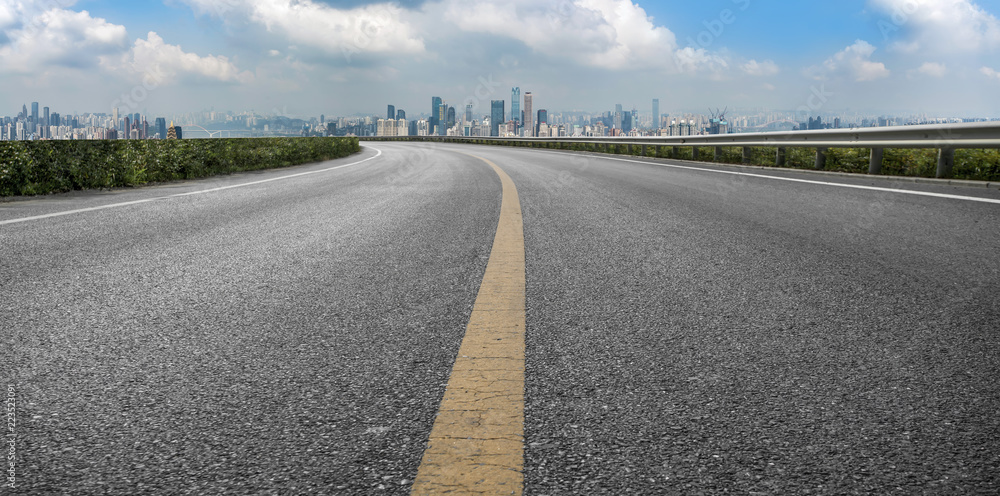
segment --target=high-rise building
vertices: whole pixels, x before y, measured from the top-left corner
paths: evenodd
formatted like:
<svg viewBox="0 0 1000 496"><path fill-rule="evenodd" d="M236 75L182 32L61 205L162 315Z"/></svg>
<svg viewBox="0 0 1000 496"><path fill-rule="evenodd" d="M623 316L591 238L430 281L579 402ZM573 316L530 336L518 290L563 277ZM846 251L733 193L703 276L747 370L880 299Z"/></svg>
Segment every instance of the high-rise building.
<svg viewBox="0 0 1000 496"><path fill-rule="evenodd" d="M465 114L465 118L464 122L467 123L471 123L472 121L472 116L473 106L472 104L468 104L466 105Z"/></svg>
<svg viewBox="0 0 1000 496"><path fill-rule="evenodd" d="M439 97L432 97L432 102L430 116L431 116L428 121L429 133L434 134L439 123L438 120L439 110L443 100Z"/></svg>
<svg viewBox="0 0 1000 496"><path fill-rule="evenodd" d="M524 95L524 132L525 136L530 137L534 136L534 125L532 111L533 113L532 104L532 93L527 91Z"/></svg>
<svg viewBox="0 0 1000 496"><path fill-rule="evenodd" d="M387 108L387 119L394 120L396 116L395 114L396 114L395 106L391 104L389 104Z"/></svg>
<svg viewBox="0 0 1000 496"><path fill-rule="evenodd" d="M537 118L538 124L542 124L543 123L548 124L547 114L547 110L545 109L539 109L537 112Z"/></svg>
<svg viewBox="0 0 1000 496"><path fill-rule="evenodd" d="M622 104L616 104L615 109L613 116L613 120L612 124L614 129L618 130L622 130L623 123L623 119Z"/></svg>
<svg viewBox="0 0 1000 496"><path fill-rule="evenodd" d="M519 87L513 87L511 99L512 103L511 108L511 119L520 123L522 118L521 115L521 91Z"/></svg>
<svg viewBox="0 0 1000 496"><path fill-rule="evenodd" d="M503 122L505 113L504 102L503 100L491 100L490 136L499 136L499 130L501 122Z"/></svg>
<svg viewBox="0 0 1000 496"><path fill-rule="evenodd" d="M118 107L114 107L113 110L113 117L112 128L118 129L117 128L119 124L119 111Z"/></svg>
<svg viewBox="0 0 1000 496"><path fill-rule="evenodd" d="M46 127L50 126L50 111L49 107L44 107L43 110L41 125Z"/></svg>
<svg viewBox="0 0 1000 496"><path fill-rule="evenodd" d="M659 99L652 99L652 122L651 129L660 129L660 118Z"/></svg>
<svg viewBox="0 0 1000 496"><path fill-rule="evenodd" d="M405 120L406 116L406 114L404 110L399 108L396 112L396 120Z"/></svg>
<svg viewBox="0 0 1000 496"><path fill-rule="evenodd" d="M166 139L167 135L166 123L165 118L155 118L155 132L156 138L161 140Z"/></svg>
<svg viewBox="0 0 1000 496"><path fill-rule="evenodd" d="M441 136L447 136L447 115L448 105L442 102L438 107L437 116L437 134Z"/></svg>
<svg viewBox="0 0 1000 496"><path fill-rule="evenodd" d="M449 106L447 112L447 126L449 129L455 126L457 119L456 114L456 110L453 106Z"/></svg>
<svg viewBox="0 0 1000 496"><path fill-rule="evenodd" d="M37 124L39 121L39 102L32 102L31 109L31 118L33 123Z"/></svg>

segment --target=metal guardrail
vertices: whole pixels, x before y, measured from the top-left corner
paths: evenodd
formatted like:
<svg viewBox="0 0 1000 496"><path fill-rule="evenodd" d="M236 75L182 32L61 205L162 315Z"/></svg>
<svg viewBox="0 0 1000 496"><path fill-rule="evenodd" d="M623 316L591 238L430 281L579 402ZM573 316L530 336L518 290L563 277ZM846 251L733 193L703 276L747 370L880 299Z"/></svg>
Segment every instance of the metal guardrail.
<svg viewBox="0 0 1000 496"><path fill-rule="evenodd" d="M954 150L962 148L1000 148L1000 122L901 126L877 128L858 128L804 131L709 135L640 137L577 137L523 138L433 136L375 137L363 137L362 140L403 141L465 142L522 146L550 145L578 145L593 146L596 151L607 151L609 145L626 145L631 152L631 146L641 146L643 156L649 146L656 147L656 155L660 156L660 147L671 146L670 158L678 158L677 147L715 147L715 160L722 156L722 147L743 147L743 163L749 163L752 147L777 147L774 165L783 167L787 148L812 148L816 149L815 168L825 168L826 152L829 148L871 148L869 174L881 173L884 148L938 148L937 177L949 177L954 163Z"/></svg>

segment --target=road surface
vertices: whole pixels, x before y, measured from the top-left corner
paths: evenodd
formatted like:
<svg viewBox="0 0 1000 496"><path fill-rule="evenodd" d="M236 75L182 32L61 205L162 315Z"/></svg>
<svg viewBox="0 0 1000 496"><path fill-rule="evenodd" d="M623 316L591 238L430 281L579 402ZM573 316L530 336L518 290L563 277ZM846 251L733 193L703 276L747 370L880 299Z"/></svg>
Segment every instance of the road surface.
<svg viewBox="0 0 1000 496"><path fill-rule="evenodd" d="M0 203L0 365L15 406L16 494L407 494L413 485L485 273L501 214L502 179L482 158L496 164L515 184L523 218L524 309L523 486L524 494L934 494L1000 493L1000 191L665 161L467 145L367 143L362 154L321 164L109 192L81 192Z"/></svg>

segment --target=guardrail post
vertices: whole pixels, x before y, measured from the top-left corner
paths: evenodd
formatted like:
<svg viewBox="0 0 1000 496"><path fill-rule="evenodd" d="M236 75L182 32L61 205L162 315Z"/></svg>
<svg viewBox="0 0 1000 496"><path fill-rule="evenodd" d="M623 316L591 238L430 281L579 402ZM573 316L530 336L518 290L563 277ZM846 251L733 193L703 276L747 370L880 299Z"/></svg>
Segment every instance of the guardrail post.
<svg viewBox="0 0 1000 496"><path fill-rule="evenodd" d="M631 155L632 155L633 147L633 145L629 144L627 144L626 147L626 154Z"/></svg>
<svg viewBox="0 0 1000 496"><path fill-rule="evenodd" d="M945 147L938 150L938 161L936 175L937 178L950 178L952 174L952 169L954 165L954 160L955 148Z"/></svg>
<svg viewBox="0 0 1000 496"><path fill-rule="evenodd" d="M743 147L742 156L742 164L748 165L752 163L752 147Z"/></svg>
<svg viewBox="0 0 1000 496"><path fill-rule="evenodd" d="M676 159L678 158L680 153L679 151L679 147L675 146L672 146L671 149L670 154L670 158L672 159Z"/></svg>
<svg viewBox="0 0 1000 496"><path fill-rule="evenodd" d="M826 163L826 154L827 148L816 148L815 167L816 170L824 170Z"/></svg>
<svg viewBox="0 0 1000 496"><path fill-rule="evenodd" d="M775 167L784 167L786 163L786 149L783 147L778 147L776 152Z"/></svg>
<svg viewBox="0 0 1000 496"><path fill-rule="evenodd" d="M644 157L648 156L647 155L647 149L648 151L647 145L643 144L642 146L641 144L641 155Z"/></svg>
<svg viewBox="0 0 1000 496"><path fill-rule="evenodd" d="M880 174L882 168L884 151L883 148L872 148L870 155L870 162L868 174Z"/></svg>
<svg viewBox="0 0 1000 496"><path fill-rule="evenodd" d="M716 146L714 149L714 156L713 160L716 162L720 162L722 158L723 154L723 150L721 146Z"/></svg>
<svg viewBox="0 0 1000 496"><path fill-rule="evenodd" d="M654 157L657 158L661 158L661 146L657 145L654 145Z"/></svg>
<svg viewBox="0 0 1000 496"><path fill-rule="evenodd" d="M609 147L608 143L603 143L603 153L608 153L609 149Z"/></svg>

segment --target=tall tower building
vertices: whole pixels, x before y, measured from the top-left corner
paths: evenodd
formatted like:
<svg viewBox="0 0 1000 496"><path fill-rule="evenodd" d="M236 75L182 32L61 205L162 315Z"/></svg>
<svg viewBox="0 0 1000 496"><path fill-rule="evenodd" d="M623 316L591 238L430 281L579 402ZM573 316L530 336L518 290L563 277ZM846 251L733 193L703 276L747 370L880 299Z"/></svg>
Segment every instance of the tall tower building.
<svg viewBox="0 0 1000 496"><path fill-rule="evenodd" d="M113 128L117 129L119 120L119 111L118 107L114 107L113 110L113 117L112 128Z"/></svg>
<svg viewBox="0 0 1000 496"><path fill-rule="evenodd" d="M491 136L499 136L499 126L504 120L505 111L504 104L506 103L502 100L491 100L491 111L490 130Z"/></svg>
<svg viewBox="0 0 1000 496"><path fill-rule="evenodd" d="M49 107L44 107L43 110L41 125L46 127L50 125L50 111Z"/></svg>
<svg viewBox="0 0 1000 496"><path fill-rule="evenodd" d="M615 109L613 116L613 126L616 130L621 131L623 123L623 119L622 104L616 104Z"/></svg>
<svg viewBox="0 0 1000 496"><path fill-rule="evenodd" d="M532 93L527 91L524 95L524 128L526 137L534 137L534 125L532 111L533 113L532 104Z"/></svg>
<svg viewBox="0 0 1000 496"><path fill-rule="evenodd" d="M660 120L659 99L652 99L652 123L651 128L655 130L660 128Z"/></svg>
<svg viewBox="0 0 1000 496"><path fill-rule="evenodd" d="M434 134L439 123L438 117L439 115L440 107L442 103L442 98L434 96L436 97L432 97L432 102L430 116L431 116L428 122L430 134Z"/></svg>
<svg viewBox="0 0 1000 496"><path fill-rule="evenodd" d="M511 120L517 121L519 125L521 121L521 91L519 87L513 87L511 99L512 103L511 108Z"/></svg>
<svg viewBox="0 0 1000 496"><path fill-rule="evenodd" d="M448 105L442 102L438 107L437 114L437 125L438 135L443 136L447 136L447 123Z"/></svg>
<svg viewBox="0 0 1000 496"><path fill-rule="evenodd" d="M400 120L405 120L406 118L406 114L404 110L399 108L396 112L396 117L397 121Z"/></svg>
<svg viewBox="0 0 1000 496"><path fill-rule="evenodd" d="M155 122L154 126L156 138L162 140L167 138L167 128L165 118L160 117L155 119Z"/></svg>
<svg viewBox="0 0 1000 496"><path fill-rule="evenodd" d="M389 104L387 108L387 119L395 119L396 110L394 105Z"/></svg>

